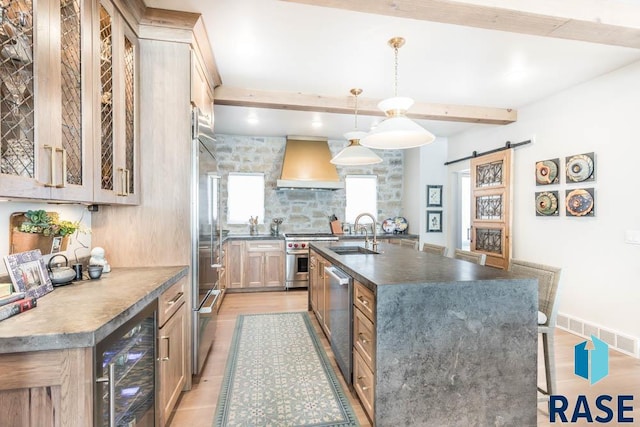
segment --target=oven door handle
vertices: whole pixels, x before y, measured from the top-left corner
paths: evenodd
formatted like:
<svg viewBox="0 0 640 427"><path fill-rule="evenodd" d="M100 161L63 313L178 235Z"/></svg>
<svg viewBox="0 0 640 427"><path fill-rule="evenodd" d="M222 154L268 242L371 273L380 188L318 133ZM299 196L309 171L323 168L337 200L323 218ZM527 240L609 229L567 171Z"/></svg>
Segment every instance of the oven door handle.
<svg viewBox="0 0 640 427"><path fill-rule="evenodd" d="M198 310L197 310L199 314L203 314L212 313L214 307L221 293L221 290L209 290L206 295L203 301ZM212 303L208 305L205 303L212 297L214 297Z"/></svg>
<svg viewBox="0 0 640 427"><path fill-rule="evenodd" d="M285 252L287 253L285 254L290 255L304 255L310 253L306 250L289 250Z"/></svg>

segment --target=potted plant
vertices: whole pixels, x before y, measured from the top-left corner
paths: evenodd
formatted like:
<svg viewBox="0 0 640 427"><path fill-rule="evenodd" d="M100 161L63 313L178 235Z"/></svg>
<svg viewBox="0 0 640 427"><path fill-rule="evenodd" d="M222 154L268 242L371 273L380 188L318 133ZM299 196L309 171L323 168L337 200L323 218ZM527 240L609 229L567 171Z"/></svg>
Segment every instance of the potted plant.
<svg viewBox="0 0 640 427"><path fill-rule="evenodd" d="M47 254L66 250L68 244L69 236L77 231L84 232L88 232L81 225L79 221L74 222L66 220L60 220L57 212L47 212L43 210L30 210L23 213L21 212L12 214L11 219L12 229L11 238L10 253L16 253L30 250L39 249L42 254Z"/></svg>

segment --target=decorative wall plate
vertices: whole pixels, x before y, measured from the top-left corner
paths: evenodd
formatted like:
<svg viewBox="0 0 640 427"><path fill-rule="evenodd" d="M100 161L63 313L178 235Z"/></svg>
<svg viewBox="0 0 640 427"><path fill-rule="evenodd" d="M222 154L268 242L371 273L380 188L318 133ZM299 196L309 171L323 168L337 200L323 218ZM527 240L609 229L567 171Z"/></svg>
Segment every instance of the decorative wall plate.
<svg viewBox="0 0 640 427"><path fill-rule="evenodd" d="M587 153L566 157L566 175L567 183L574 182L578 182L591 181L595 179L594 168L595 163L594 160L594 153Z"/></svg>
<svg viewBox="0 0 640 427"><path fill-rule="evenodd" d="M408 227L408 223L406 219L403 217L398 216L397 218L396 216L394 220L395 224L395 231L402 232L406 231Z"/></svg>
<svg viewBox="0 0 640 427"><path fill-rule="evenodd" d="M388 218L384 220L382 224L382 228L385 233L393 233L396 229L395 222L392 218Z"/></svg>
<svg viewBox="0 0 640 427"><path fill-rule="evenodd" d="M536 207L536 216L559 216L558 205L558 191L552 191L550 192L540 192L536 193L535 201Z"/></svg>
<svg viewBox="0 0 640 427"><path fill-rule="evenodd" d="M542 185L557 184L559 181L558 171L559 169L559 158L555 158L557 159L552 159L541 161L536 162L536 185Z"/></svg>
<svg viewBox="0 0 640 427"><path fill-rule="evenodd" d="M574 216L594 216L594 199L593 188L583 189L567 190L565 203L567 215Z"/></svg>

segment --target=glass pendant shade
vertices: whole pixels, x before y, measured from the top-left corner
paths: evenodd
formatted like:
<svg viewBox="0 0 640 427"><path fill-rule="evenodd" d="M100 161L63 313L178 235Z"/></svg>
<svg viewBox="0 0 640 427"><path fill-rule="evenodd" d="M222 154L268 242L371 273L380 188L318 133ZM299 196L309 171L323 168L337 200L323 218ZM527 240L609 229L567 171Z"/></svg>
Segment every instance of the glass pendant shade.
<svg viewBox="0 0 640 427"><path fill-rule="evenodd" d="M410 97L397 97L397 87L398 49L404 45L405 40L400 37L396 37L389 40L388 44L395 49L395 88L396 96L381 101L378 105L379 109L385 112L386 118L367 134L361 141L361 146L377 149L406 149L413 148L428 144L435 140L435 136L418 124L406 117L406 113L414 102Z"/></svg>
<svg viewBox="0 0 640 427"><path fill-rule="evenodd" d="M360 139L367 135L365 132L357 131L345 133L344 137L350 142L349 146L340 151L330 162L337 165L346 166L367 165L381 163L383 160L371 150L359 144Z"/></svg>
<svg viewBox="0 0 640 427"><path fill-rule="evenodd" d="M377 106L386 113L387 118L382 121L361 140L361 145L366 147L378 149L406 149L413 148L428 144L435 140L435 136L421 126L416 123L405 116L406 111L410 108L413 103L413 99L406 97L395 97L381 101Z"/></svg>

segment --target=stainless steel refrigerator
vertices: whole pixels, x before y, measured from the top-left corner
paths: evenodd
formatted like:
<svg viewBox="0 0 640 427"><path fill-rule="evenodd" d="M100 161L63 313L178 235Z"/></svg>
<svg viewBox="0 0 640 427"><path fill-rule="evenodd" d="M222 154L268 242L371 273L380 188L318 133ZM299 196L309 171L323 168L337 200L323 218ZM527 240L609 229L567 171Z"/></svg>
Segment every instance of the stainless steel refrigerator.
<svg viewBox="0 0 640 427"><path fill-rule="evenodd" d="M220 224L220 177L217 173L217 165L214 153L215 140L213 136L212 120L194 107L192 113L192 191L191 195L192 203L192 285L193 329L192 333L193 353L193 374L200 373L214 340L217 308L223 297L219 281L219 270L222 266L222 232Z"/></svg>

